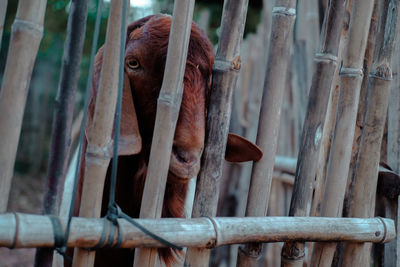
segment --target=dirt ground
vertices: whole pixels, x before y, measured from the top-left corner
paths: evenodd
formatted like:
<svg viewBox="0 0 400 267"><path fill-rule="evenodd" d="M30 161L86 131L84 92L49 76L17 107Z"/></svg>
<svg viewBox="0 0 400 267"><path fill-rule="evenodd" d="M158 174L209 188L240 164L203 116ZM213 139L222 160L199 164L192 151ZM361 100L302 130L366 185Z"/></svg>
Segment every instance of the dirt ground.
<svg viewBox="0 0 400 267"><path fill-rule="evenodd" d="M27 175L22 175L16 174L14 177L10 194L10 198L8 207L8 211L13 212L21 212L35 214L40 214L43 193L45 180L45 173L34 177ZM33 266L35 249L15 249L11 250L7 248L0 248L0 267L24 267Z"/></svg>

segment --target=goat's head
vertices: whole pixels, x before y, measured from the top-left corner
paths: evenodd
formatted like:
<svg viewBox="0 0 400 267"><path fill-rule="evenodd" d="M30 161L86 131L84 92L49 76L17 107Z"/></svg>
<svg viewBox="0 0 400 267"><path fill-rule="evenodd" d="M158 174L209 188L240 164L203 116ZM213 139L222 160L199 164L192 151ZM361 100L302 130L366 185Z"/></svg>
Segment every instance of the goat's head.
<svg viewBox="0 0 400 267"><path fill-rule="evenodd" d="M158 98L162 83L168 46L171 21L171 17L166 15L152 15L136 21L128 26L126 43L125 60L125 78L124 82L121 133L119 148L119 155L135 154L141 151L148 158L154 127ZM212 67L215 57L212 46L206 35L193 23L191 30L191 34L184 78L184 88L181 106L174 138L169 170L171 174L179 178L191 178L198 173L200 166L200 160L204 145L207 100L211 84ZM257 160L261 157L262 153L255 145L244 139L233 135L229 135L226 158L231 161ZM101 49L98 55L93 87L97 88L97 83L102 57Z"/></svg>

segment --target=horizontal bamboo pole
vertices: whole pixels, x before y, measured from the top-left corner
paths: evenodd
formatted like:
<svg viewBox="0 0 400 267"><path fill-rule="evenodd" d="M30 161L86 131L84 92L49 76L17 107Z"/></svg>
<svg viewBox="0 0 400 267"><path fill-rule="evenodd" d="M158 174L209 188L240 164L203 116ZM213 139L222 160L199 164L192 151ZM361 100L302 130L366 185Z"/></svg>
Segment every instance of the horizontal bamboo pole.
<svg viewBox="0 0 400 267"><path fill-rule="evenodd" d="M169 218L161 219L135 219L137 223L143 225L152 232L180 246L208 248L238 243L257 242L310 241L334 241L371 242L377 243L382 242L389 242L394 239L396 234L393 220L384 218L338 218L316 217L247 217L243 218L225 217L206 217L190 219ZM0 214L0 247L28 248L33 247L54 247L54 238L51 220L46 216L17 213ZM109 227L101 218L93 218L73 217L71 224L71 230L67 244L68 247L77 246L83 248L90 248L95 246L99 241L105 227ZM125 220L118 219L120 230L123 236L120 248L147 247L160 247L164 246Z"/></svg>

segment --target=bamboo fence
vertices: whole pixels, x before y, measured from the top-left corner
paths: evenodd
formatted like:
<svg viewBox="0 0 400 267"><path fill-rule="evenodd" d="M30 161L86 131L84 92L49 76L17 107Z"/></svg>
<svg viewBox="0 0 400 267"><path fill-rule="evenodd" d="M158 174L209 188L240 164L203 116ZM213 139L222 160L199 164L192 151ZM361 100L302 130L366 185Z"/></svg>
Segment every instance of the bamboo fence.
<svg viewBox="0 0 400 267"><path fill-rule="evenodd" d="M183 0L178 0L174 2L174 8L164 76L162 86L158 100L156 119L150 154L149 164L145 181L140 214L140 218L160 218L163 205L164 194L167 178L172 145L176 124L178 118L183 91L183 78L185 70L187 54L190 36L194 6L194 0L187 1ZM139 249L135 251L134 266L138 267L147 266L154 266L157 254L157 250L153 249Z"/></svg>
<svg viewBox="0 0 400 267"><path fill-rule="evenodd" d="M123 10L123 0L115 0L111 2L103 59L99 86L97 94L92 127L90 127L87 136L87 151L85 157L85 167L81 201L79 213L79 217L99 217L101 209L103 191L105 178L107 170L111 157L111 150L109 146L113 127L117 96L118 80L118 70L113 66L119 66L120 62L121 32L122 14L128 10ZM73 266L93 266L94 262L95 252L79 249L75 249L73 262Z"/></svg>
<svg viewBox="0 0 400 267"><path fill-rule="evenodd" d="M382 242L390 242L395 236L394 220L382 218L332 218L298 217L294 218L286 217L248 217L244 218L218 217L208 217L206 218L180 219L176 218L150 219L134 219L138 223L145 226L151 231L181 246L190 247L211 248L236 243L255 242L277 242L289 240L332 241ZM20 248L25 247L54 247L54 229L50 217L46 216L17 213L8 213L0 215L0 246ZM67 243L68 247L92 248L98 244L104 231L108 232L110 222L105 223L103 218L94 218L72 217L71 230ZM148 247L161 247L165 245L147 235L135 226L123 219L119 219L118 224L123 237L121 248ZM106 238L112 238L116 240L116 236L111 235ZM62 230L66 228L60 220Z"/></svg>
<svg viewBox="0 0 400 267"><path fill-rule="evenodd" d="M337 66L337 60L339 44L342 30L338 25L342 25L345 6L345 1L332 1L329 2L326 8L319 49L315 56L315 70L309 97L306 116L303 128L302 139L297 163L295 181L290 207L289 216L309 216L311 211L312 199L313 195L315 178L322 137L322 132L326 115L333 75ZM305 254L304 249L304 243L286 243L282 252L282 258L283 266L302 266Z"/></svg>
<svg viewBox="0 0 400 267"><path fill-rule="evenodd" d="M232 1L234 0L228 0L224 2L221 24L221 33L213 69L213 77L207 116L206 134L204 151L202 156L201 167L198 177L194 202L193 206L192 217L211 216L216 216L220 180L222 173L222 165L225 153L231 110L231 106L233 91L236 85L239 70L241 66L240 53L240 48L244 30L248 3L248 0ZM210 251L205 249L188 248L186 259L186 264L194 266L208 266L210 255Z"/></svg>
<svg viewBox="0 0 400 267"><path fill-rule="evenodd" d="M6 212L12 177L18 142L20 134L22 121L32 70L43 33L43 23L46 4L47 0L20 0L18 4L18 10L12 28L12 32L5 70L0 92L0 134L1 138L0 145L0 212Z"/></svg>
<svg viewBox="0 0 400 267"><path fill-rule="evenodd" d="M250 187L247 201L246 216L265 216L267 211L275 154L277 146L278 130L280 119L280 113L286 77L287 64L292 40L291 40L296 11L296 1L283 1L277 0L273 9L272 14L271 39L270 43L267 68L264 85L263 102L261 108L257 139L257 145L264 151L268 151L259 162L254 163L252 173ZM239 249L237 266L254 266L262 248L262 244L249 244Z"/></svg>
<svg viewBox="0 0 400 267"><path fill-rule="evenodd" d="M340 72L340 86L339 103L331 149L325 187L324 200L322 204L321 213L322 216L341 216L345 189L351 154L351 150L354 133L354 127L356 119L359 96L363 74L362 70L363 58L365 53L366 43L372 13L373 1L360 1L354 0L349 29L349 34L346 46L345 54ZM334 254L336 248L336 244L325 244L319 243L314 246L312 260L312 264L323 266L327 266L331 264Z"/></svg>
<svg viewBox="0 0 400 267"><path fill-rule="evenodd" d="M386 120L386 115L388 106L390 85L392 77L391 60L393 54L395 37L395 33L397 29L398 7L398 1L392 1L388 0L382 2L382 12L378 29L373 62L369 72L368 91L365 116L363 123L360 145L356 166L356 172L353 187L350 198L349 212L348 216L355 217L370 217L374 216L375 206L375 190L377 186L381 143ZM343 257L343 266L369 265L370 258L369 255L371 246L367 244L356 244L352 243L345 246L345 253Z"/></svg>

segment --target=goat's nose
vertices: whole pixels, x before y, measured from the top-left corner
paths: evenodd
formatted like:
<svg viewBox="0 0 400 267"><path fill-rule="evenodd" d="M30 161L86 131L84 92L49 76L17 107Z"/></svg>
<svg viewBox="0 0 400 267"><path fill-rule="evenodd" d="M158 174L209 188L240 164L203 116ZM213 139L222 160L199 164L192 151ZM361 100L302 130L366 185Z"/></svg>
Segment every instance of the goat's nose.
<svg viewBox="0 0 400 267"><path fill-rule="evenodd" d="M174 145L172 150L179 162L189 164L195 161L197 161L197 154L199 154L192 151Z"/></svg>

